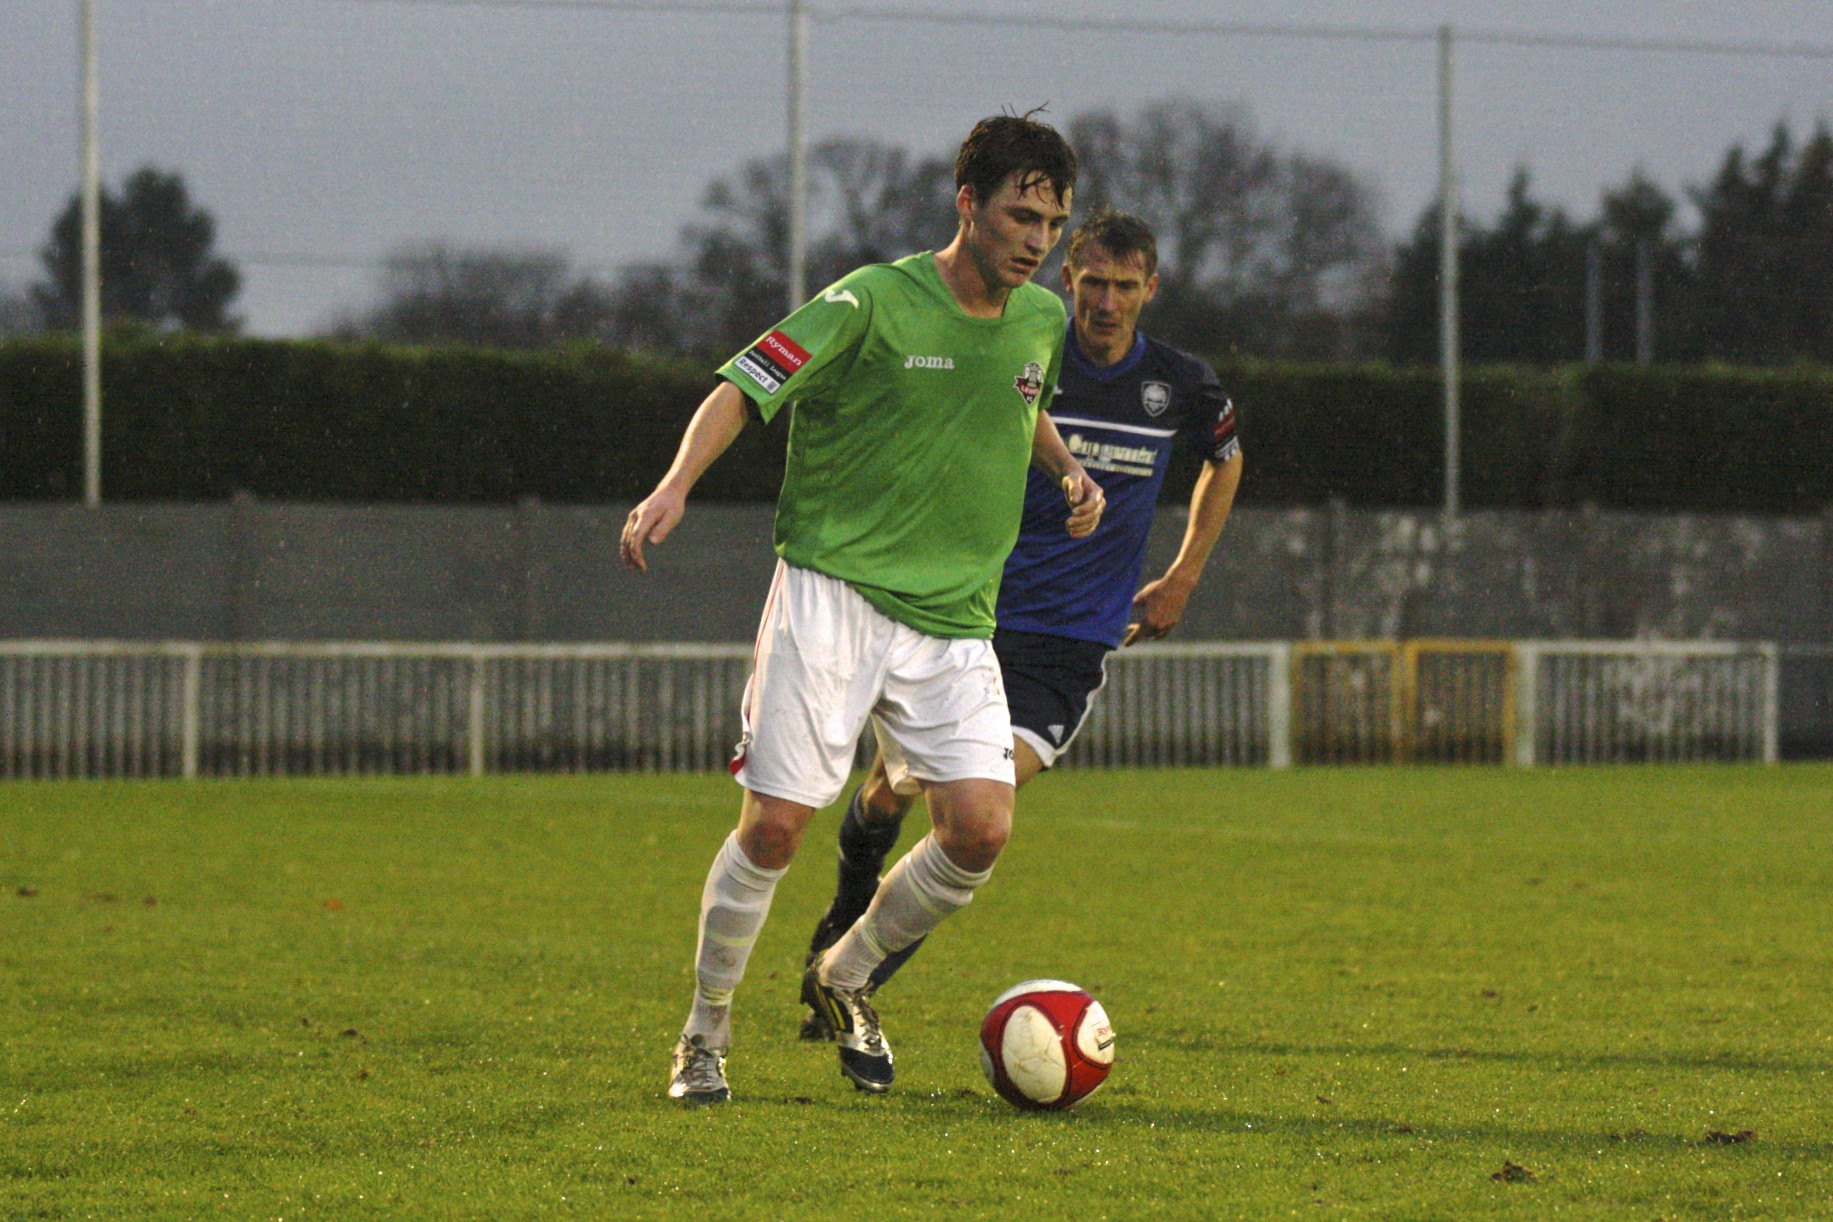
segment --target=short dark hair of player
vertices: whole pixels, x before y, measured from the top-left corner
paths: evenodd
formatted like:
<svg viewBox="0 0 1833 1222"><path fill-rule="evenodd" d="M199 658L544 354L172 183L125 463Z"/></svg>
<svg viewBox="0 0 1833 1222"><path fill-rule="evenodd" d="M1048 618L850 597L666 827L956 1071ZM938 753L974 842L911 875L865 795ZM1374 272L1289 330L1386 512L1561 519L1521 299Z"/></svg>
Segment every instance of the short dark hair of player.
<svg viewBox="0 0 1833 1222"><path fill-rule="evenodd" d="M1014 172L1021 174L1017 185L1022 192L1047 182L1060 201L1066 199L1076 184L1077 158L1067 141L1054 128L1027 115L994 115L978 122L960 147L955 163L956 188L971 187L975 203L985 204Z"/></svg>
<svg viewBox="0 0 1833 1222"><path fill-rule="evenodd" d="M1147 223L1135 215L1104 206L1086 219L1070 236L1065 256L1066 262L1072 269L1080 265L1081 251L1090 243L1097 245L1118 261L1127 263L1135 253L1142 258L1145 274L1148 279L1155 273L1158 257L1155 236Z"/></svg>

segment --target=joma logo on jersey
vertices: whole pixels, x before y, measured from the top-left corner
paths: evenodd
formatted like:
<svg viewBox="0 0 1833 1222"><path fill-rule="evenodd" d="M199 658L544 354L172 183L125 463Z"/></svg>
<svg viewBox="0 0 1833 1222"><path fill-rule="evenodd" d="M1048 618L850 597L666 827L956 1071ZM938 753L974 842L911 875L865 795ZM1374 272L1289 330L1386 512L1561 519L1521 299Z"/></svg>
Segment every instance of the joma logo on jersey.
<svg viewBox="0 0 1833 1222"><path fill-rule="evenodd" d="M907 355L904 365L905 370L914 368L952 370L956 367L951 357L943 356L933 356Z"/></svg>

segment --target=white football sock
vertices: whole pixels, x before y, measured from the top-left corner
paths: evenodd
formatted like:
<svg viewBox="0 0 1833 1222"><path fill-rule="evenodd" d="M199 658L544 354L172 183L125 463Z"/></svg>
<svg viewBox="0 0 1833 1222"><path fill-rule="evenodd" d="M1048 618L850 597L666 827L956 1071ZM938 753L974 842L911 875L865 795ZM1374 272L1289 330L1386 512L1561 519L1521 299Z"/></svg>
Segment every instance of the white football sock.
<svg viewBox="0 0 1833 1222"><path fill-rule="evenodd" d="M849 991L863 988L873 970L888 955L906 947L933 930L945 918L969 904L975 890L990 878L991 869L972 874L950 861L931 832L909 851L886 875L866 913L828 950L823 965L822 980L835 987Z"/></svg>
<svg viewBox="0 0 1833 1222"><path fill-rule="evenodd" d="M696 991L684 1034L704 1036L709 1046L726 1049L730 1044L730 1007L734 990L742 978L751 949L766 919L777 884L787 869L765 869L752 862L740 847L736 830L724 842L711 867L703 890L696 957Z"/></svg>

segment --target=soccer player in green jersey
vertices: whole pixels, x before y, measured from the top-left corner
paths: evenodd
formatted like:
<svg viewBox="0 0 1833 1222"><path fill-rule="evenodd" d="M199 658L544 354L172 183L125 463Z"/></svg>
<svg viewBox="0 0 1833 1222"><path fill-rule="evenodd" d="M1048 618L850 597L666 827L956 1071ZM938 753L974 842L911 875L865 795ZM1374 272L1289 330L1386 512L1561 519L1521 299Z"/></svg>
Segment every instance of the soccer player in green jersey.
<svg viewBox="0 0 1833 1222"><path fill-rule="evenodd" d="M731 1001L774 894L815 811L843 792L856 742L868 723L898 750L926 795L934 829L888 872L868 910L807 971L804 994L827 1014L837 1034L842 1073L863 1091L884 1092L893 1082L892 1054L870 1000L869 975L885 957L923 937L987 880L1010 831L1015 786L1011 730L1001 675L990 642L1001 570L1017 536L1029 465L1036 464L1065 490L1067 531L1080 538L1098 525L1105 497L1064 445L1044 411L1060 370L1067 316L1060 298L1030 281L1067 223L1076 171L1074 153L1055 130L1028 117L996 116L978 123L956 157L958 233L945 249L851 272L720 368L721 382L695 413L668 474L627 519L621 546L626 565L646 569L645 547L661 543L683 516L688 491L754 414L766 420L795 404L774 533L779 561L760 626L733 771L744 791L738 825L715 857L702 894L693 1003L672 1060L670 1096L700 1103L726 1100Z"/></svg>

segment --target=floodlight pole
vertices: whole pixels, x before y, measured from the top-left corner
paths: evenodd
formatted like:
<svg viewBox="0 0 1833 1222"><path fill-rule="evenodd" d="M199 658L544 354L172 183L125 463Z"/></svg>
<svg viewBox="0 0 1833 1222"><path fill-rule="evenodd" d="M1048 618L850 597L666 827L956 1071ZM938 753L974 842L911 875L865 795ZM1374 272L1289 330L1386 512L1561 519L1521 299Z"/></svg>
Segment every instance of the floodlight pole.
<svg viewBox="0 0 1833 1222"><path fill-rule="evenodd" d="M788 162L787 207L788 251L786 283L787 313L798 309L807 298L806 281L807 242L806 236L807 172L804 126L805 66L807 33L806 0L789 0L788 87Z"/></svg>
<svg viewBox="0 0 1833 1222"><path fill-rule="evenodd" d="M1453 518L1460 512L1460 403L1459 276L1458 235L1459 223L1453 131L1453 65L1454 39L1452 27L1448 23L1439 28L1439 102L1440 170L1440 329L1445 428L1444 514Z"/></svg>
<svg viewBox="0 0 1833 1222"><path fill-rule="evenodd" d="M95 0L80 0L82 59L81 105L82 123L81 257L84 408L83 418L84 460L84 502L89 508L99 507L101 499L100 251L99 214L99 153L98 148L99 92L95 26Z"/></svg>

